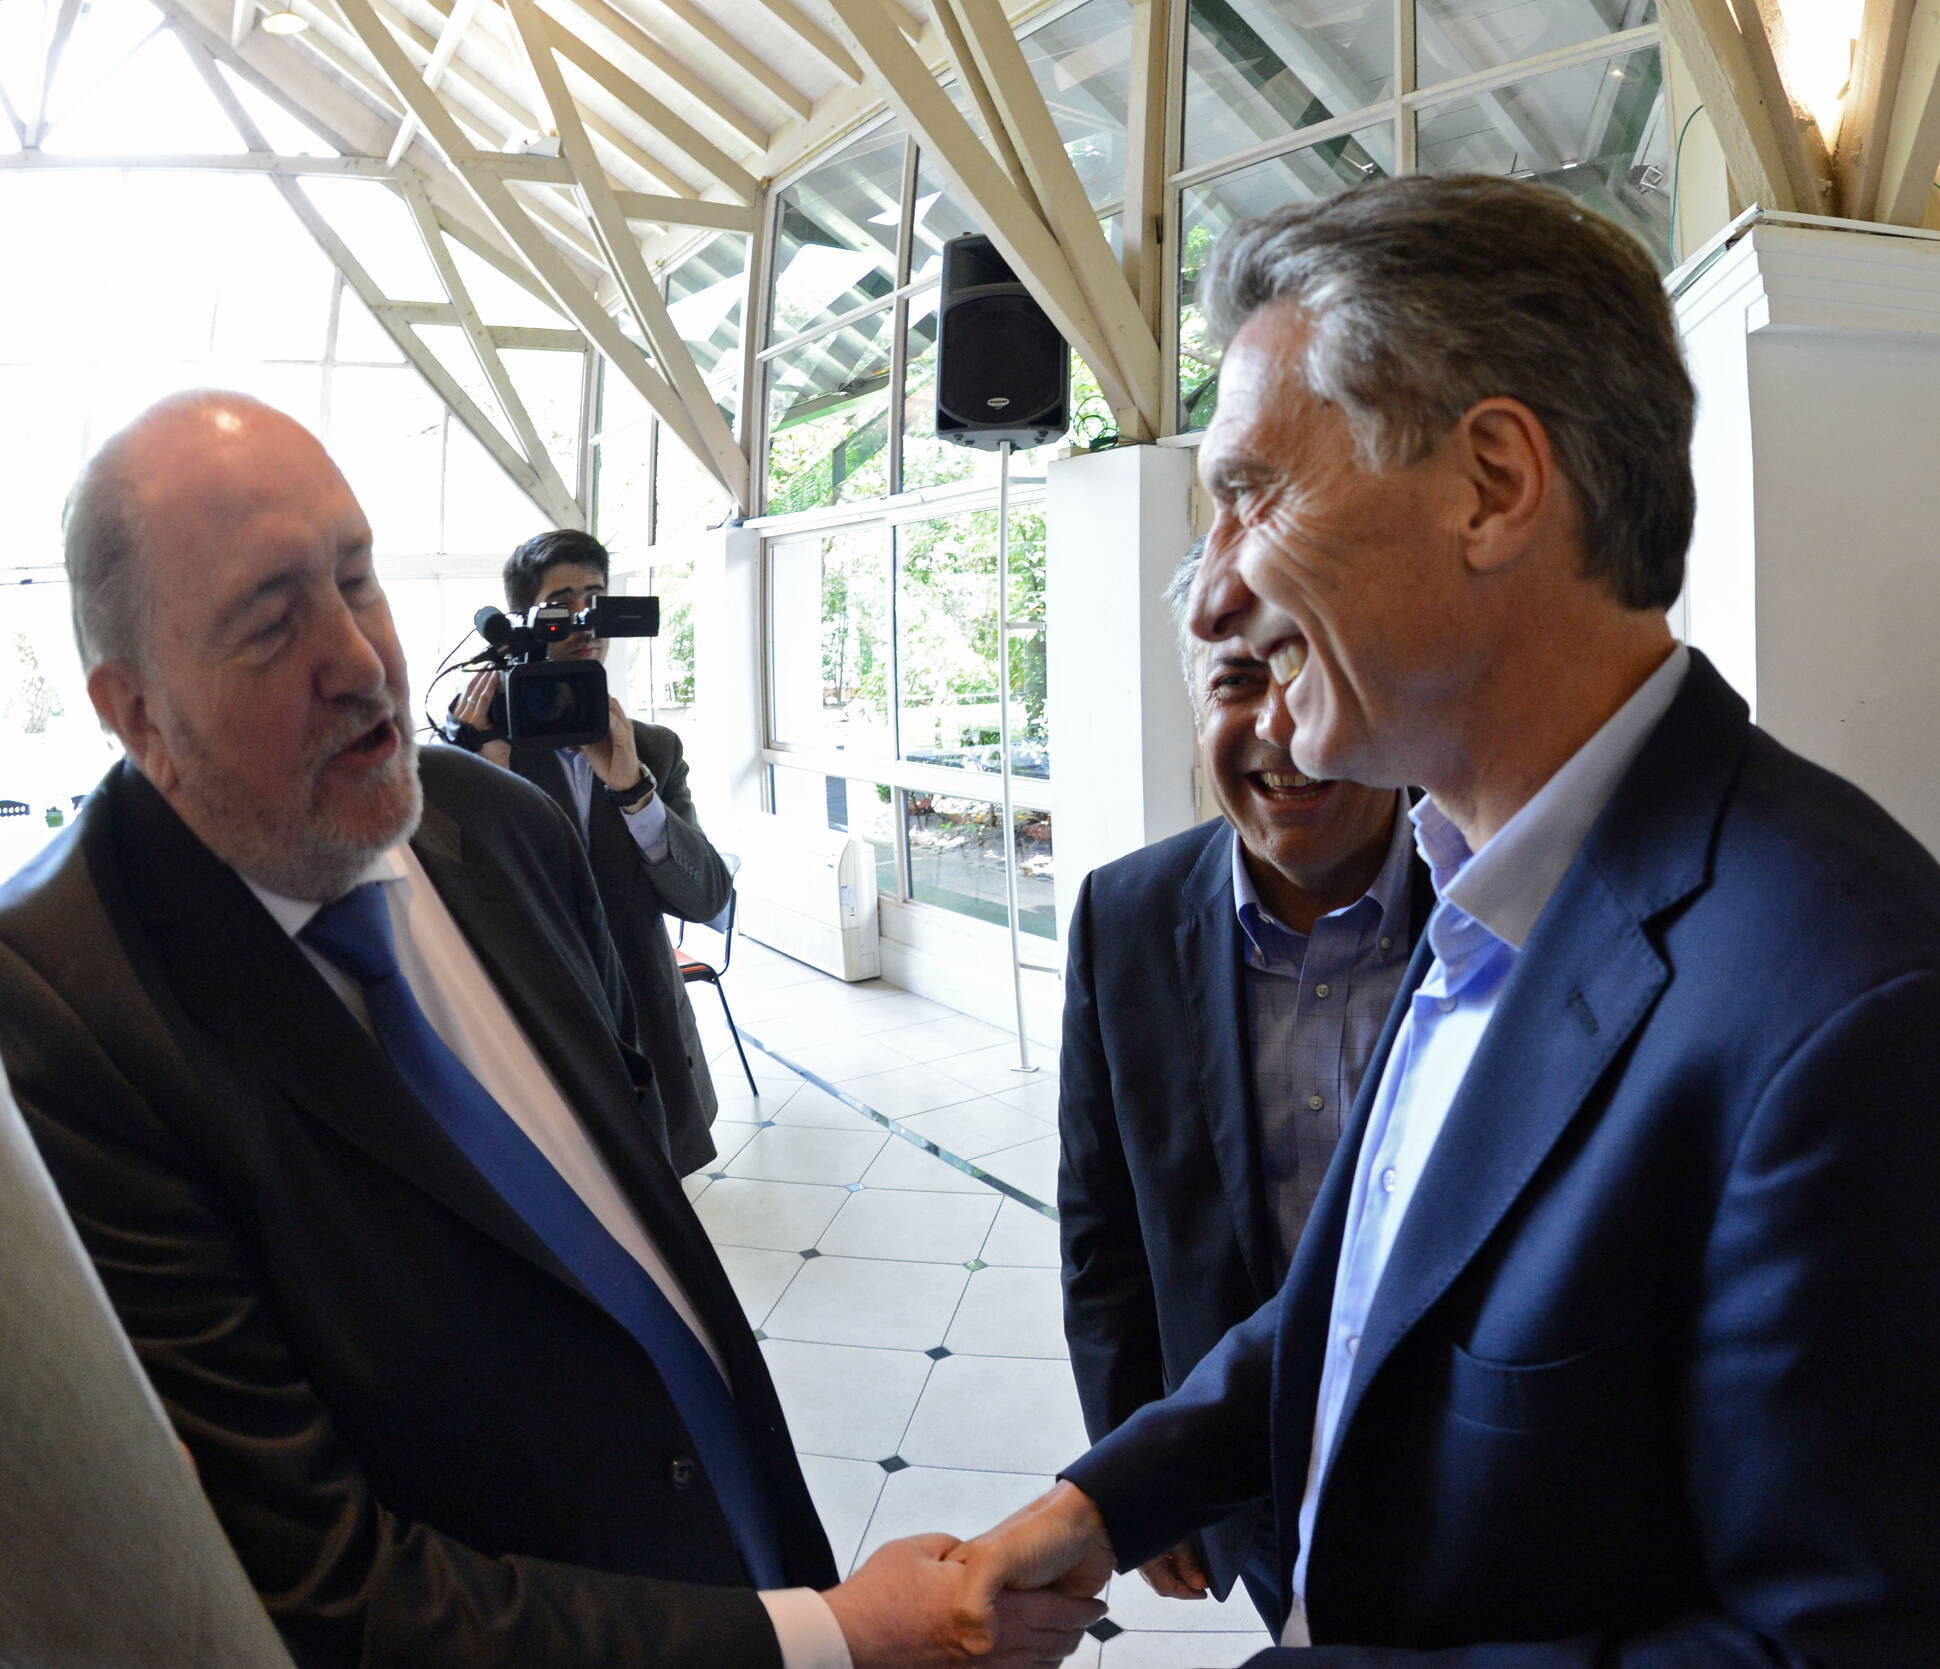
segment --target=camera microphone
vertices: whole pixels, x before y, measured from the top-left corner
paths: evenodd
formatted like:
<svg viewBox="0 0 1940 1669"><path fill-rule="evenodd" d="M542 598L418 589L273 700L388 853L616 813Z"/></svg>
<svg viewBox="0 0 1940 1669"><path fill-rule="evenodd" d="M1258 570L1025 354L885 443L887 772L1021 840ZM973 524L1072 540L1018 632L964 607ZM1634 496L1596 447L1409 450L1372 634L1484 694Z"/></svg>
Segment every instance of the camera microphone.
<svg viewBox="0 0 1940 1669"><path fill-rule="evenodd" d="M502 648L510 642L514 628L509 618L498 608L488 605L476 611L473 620L474 628L491 646Z"/></svg>

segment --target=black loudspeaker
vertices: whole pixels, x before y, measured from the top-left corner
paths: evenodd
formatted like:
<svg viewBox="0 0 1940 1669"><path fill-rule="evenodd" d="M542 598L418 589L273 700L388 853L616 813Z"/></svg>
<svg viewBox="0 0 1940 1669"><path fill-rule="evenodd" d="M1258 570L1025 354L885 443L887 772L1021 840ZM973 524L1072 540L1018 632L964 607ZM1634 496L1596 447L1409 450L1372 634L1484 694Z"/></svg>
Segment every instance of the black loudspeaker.
<svg viewBox="0 0 1940 1669"><path fill-rule="evenodd" d="M938 324L935 436L960 445L995 450L1005 441L1027 448L1055 441L1068 429L1068 353L1062 337L986 236L969 233L944 244Z"/></svg>

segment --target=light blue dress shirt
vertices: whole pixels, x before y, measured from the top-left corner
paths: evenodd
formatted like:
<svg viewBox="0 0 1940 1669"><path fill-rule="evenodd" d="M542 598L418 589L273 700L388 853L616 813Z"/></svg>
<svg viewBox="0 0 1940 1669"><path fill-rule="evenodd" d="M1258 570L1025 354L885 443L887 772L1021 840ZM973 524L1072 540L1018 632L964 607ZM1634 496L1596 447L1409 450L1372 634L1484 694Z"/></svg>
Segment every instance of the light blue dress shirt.
<svg viewBox="0 0 1940 1669"><path fill-rule="evenodd" d="M646 861L652 863L663 861L669 854L669 842L666 831L668 812L662 798L657 792L639 812L623 815L623 820ZM592 795L597 780L589 760L578 747L557 749L572 788L582 837L589 834Z"/></svg>
<svg viewBox="0 0 1940 1669"><path fill-rule="evenodd" d="M1689 668L1689 651L1681 643L1606 724L1476 853L1429 797L1410 814L1438 899L1425 931L1435 959L1409 1003L1381 1078L1358 1157L1345 1225L1318 1398L1308 1480L1299 1515L1299 1552L1293 1575L1294 1610L1283 1643L1307 1645L1303 1603L1318 1501L1335 1445L1358 1350L1381 1278L1415 1192L1519 953L1627 768L1668 710Z"/></svg>
<svg viewBox="0 0 1940 1669"><path fill-rule="evenodd" d="M1234 904L1242 934L1244 994L1263 1183L1277 1237L1276 1277L1285 1272L1410 961L1410 867L1414 844L1405 798L1397 792L1391 839L1379 873L1362 897L1317 919L1307 935L1295 932L1273 916L1260 899L1236 832L1231 836Z"/></svg>

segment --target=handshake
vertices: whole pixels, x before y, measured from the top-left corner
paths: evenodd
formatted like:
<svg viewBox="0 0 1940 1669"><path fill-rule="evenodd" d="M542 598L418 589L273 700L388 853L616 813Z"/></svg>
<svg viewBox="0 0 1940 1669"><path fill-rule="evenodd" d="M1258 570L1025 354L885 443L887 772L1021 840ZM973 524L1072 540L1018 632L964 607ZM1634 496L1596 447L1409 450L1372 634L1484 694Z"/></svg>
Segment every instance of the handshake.
<svg viewBox="0 0 1940 1669"><path fill-rule="evenodd" d="M1100 1515L1088 1496L1070 1483L1063 1482L989 1531L966 1542L941 1534L911 1537L882 1546L848 1581L823 1594L847 1641L855 1669L907 1669L980 1660L994 1666L1058 1665L1080 1646L1083 1630L1105 1614L1097 1598L1113 1571L1115 1558Z"/></svg>

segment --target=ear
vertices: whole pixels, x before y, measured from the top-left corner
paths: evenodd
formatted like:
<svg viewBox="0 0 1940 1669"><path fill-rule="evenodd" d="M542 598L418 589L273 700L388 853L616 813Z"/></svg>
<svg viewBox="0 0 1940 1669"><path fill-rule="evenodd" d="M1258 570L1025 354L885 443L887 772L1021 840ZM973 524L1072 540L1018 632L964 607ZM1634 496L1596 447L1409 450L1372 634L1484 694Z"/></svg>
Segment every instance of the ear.
<svg viewBox="0 0 1940 1669"><path fill-rule="evenodd" d="M142 678L134 668L122 661L104 661L89 670L85 688L101 722L121 740L131 760L158 789L166 793L175 785L173 758L153 718Z"/></svg>
<svg viewBox="0 0 1940 1669"><path fill-rule="evenodd" d="M1498 397L1479 402L1461 417L1450 437L1455 463L1474 493L1464 527L1467 565L1476 572L1498 571L1511 566L1566 506L1563 486L1546 431L1534 412L1514 398Z"/></svg>

